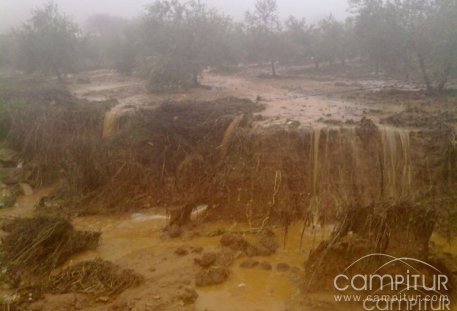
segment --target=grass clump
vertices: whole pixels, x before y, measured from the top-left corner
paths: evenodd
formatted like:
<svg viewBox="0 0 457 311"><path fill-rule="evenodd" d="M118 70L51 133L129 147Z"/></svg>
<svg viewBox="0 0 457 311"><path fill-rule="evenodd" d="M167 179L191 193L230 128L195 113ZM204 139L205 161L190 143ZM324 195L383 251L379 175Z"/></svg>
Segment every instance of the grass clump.
<svg viewBox="0 0 457 311"><path fill-rule="evenodd" d="M107 296L111 297L116 296L131 287L138 286L142 281L142 277L129 269L124 270L111 262L100 259L85 261L69 267L58 273L51 276L48 282L45 286L45 291L54 294L76 293L75 292L96 296Z"/></svg>
<svg viewBox="0 0 457 311"><path fill-rule="evenodd" d="M75 230L71 224L66 220L59 218L55 218L40 216L32 218L16 219L6 222L2 228L7 234L2 240L1 259L3 267L7 267L8 273L21 276L26 274L36 276L47 273L66 262L71 256L82 251L95 248L98 244L100 233L96 232L87 232Z"/></svg>

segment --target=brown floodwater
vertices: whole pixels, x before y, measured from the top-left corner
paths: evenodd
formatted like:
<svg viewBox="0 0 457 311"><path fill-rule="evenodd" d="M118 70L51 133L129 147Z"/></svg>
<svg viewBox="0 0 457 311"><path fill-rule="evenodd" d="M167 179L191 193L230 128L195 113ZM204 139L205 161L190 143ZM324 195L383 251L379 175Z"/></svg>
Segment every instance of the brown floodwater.
<svg viewBox="0 0 457 311"><path fill-rule="evenodd" d="M163 291L174 291L165 281L175 273L187 273L192 280L195 271L187 269L193 263L181 268L182 261L175 259L174 250L182 245L201 246L207 251L216 251L220 249L220 236L214 236L214 232L232 231L237 232L249 232L252 228L245 224L216 222L212 223L201 223L197 226L199 234L176 239L169 239L163 236L163 229L168 220L166 214L153 209L137 213L131 213L120 215L99 215L74 218L73 223L77 229L101 231L102 237L98 249L74 256L66 266L85 260L102 258L135 270L142 274L147 272L149 261L155 257L169 258L163 264L163 279L158 284L163 287ZM321 228L314 230L306 229L301 240L302 224L296 223L289 228L287 238L284 240L284 231L276 227L275 232L281 244L286 240L286 246L282 245L273 256L255 258L260 262L266 260L273 266L273 271L240 268L240 264L246 257L237 258L230 268L230 277L226 282L220 285L197 289L199 297L195 304L194 310L234 311L249 310L269 311L286 310L295 302L303 299L304 295L300 289L303 283L303 264L309 253L318 243L329 236L332 227ZM53 188L46 188L35 192L35 195L20 198L16 207L0 210L0 218L9 217L25 217L33 215L33 207L40 197L49 193ZM449 241L436 234L431 238L443 251L457 255L457 240ZM321 293L308 296L309 301L319 301L325 305L331 305L333 296ZM275 267L279 263L288 263L294 272L278 272ZM146 282L140 292L152 290L157 286L156 282ZM313 308L303 306L302 310L313 310ZM127 298L132 295L126 292ZM138 290L132 289L133 294ZM247 234L247 240L251 235ZM345 310L353 308L349 306Z"/></svg>
<svg viewBox="0 0 457 311"><path fill-rule="evenodd" d="M330 232L330 227L313 231L306 229L302 243L301 240L302 224L298 223L289 228L286 246L280 247L276 254L269 257L257 258L258 261L267 260L273 267L272 272L259 269L244 269L239 267L242 258L236 260L230 268L231 273L228 281L220 285L198 289L199 297L195 306L197 310L216 310L220 311L253 310L285 310L292 299L300 295L300 277L304 261L311 249L316 246L319 241L327 237ZM156 254L169 253L171 249L181 246L183 239L163 239L162 230L166 223L166 216L158 215L153 210L145 212L120 216L95 216L75 218L74 223L76 228L84 230L96 230L102 232L102 239L98 248L94 251L84 253L73 258L69 264L98 257L116 262L121 261L128 267L130 259L134 260L140 253L152 251ZM201 246L206 250L218 249L220 236L211 237L206 235L218 231L244 231L249 229L246 225L221 223L203 224L203 234L184 241L195 246ZM284 273L276 271L275 266L279 263L288 263L296 273ZM284 241L284 232L280 230L275 230L280 241Z"/></svg>

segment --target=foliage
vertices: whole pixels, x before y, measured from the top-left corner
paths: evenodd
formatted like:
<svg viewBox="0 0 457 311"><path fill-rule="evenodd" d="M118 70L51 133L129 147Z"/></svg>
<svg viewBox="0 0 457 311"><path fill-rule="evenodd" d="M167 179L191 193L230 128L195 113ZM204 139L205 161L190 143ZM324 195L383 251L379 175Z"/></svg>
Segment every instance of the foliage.
<svg viewBox="0 0 457 311"><path fill-rule="evenodd" d="M1 100L0 101L0 141L6 138L9 126L9 117L8 119L9 113L9 106L5 101Z"/></svg>
<svg viewBox="0 0 457 311"><path fill-rule="evenodd" d="M424 84L429 92L436 90L441 91L445 86L451 73L456 68L457 50L457 3L452 0L387 1L379 0L351 0L352 4L356 9L356 32L366 55L376 62L377 72L381 64L387 69L399 71L407 74L414 73L420 74Z"/></svg>
<svg viewBox="0 0 457 311"><path fill-rule="evenodd" d="M114 68L119 72L123 74L131 74L134 70L136 66L136 60L139 53L138 48L138 23L118 17L102 14L97 14L89 17L87 24L88 33L86 44L86 50L87 58L92 60L92 63L101 67L107 67Z"/></svg>
<svg viewBox="0 0 457 311"><path fill-rule="evenodd" d="M205 67L221 63L226 56L224 52L227 46L225 39L231 25L230 20L207 7L198 1L181 2L177 0L158 0L149 7L143 22L143 56L147 63L148 88L153 91L180 87L190 87L198 84L198 77Z"/></svg>
<svg viewBox="0 0 457 311"><path fill-rule="evenodd" d="M15 44L13 36L10 34L0 34L0 68L5 68L13 66L14 56Z"/></svg>
<svg viewBox="0 0 457 311"><path fill-rule="evenodd" d="M363 69L369 63L374 65L375 71L416 80L420 78L429 92L442 91L450 79L457 75L457 3L453 0L350 0L352 16L344 21L328 16L313 24L292 16L284 22L281 21L276 0L257 0L252 10L247 12L242 22L236 22L196 0L155 0L140 18L131 20L102 14L91 16L87 23L87 32L83 33L78 26L59 13L57 6L51 3L33 12L31 19L17 31L0 37L0 66L7 68L14 64L19 69L31 72L55 73L59 77L63 73L78 69L113 68L124 74L142 73L147 79L148 90L155 91L193 87L199 84L199 77L206 68L223 69L245 63L270 64L272 76L277 74L276 64L315 65L317 70L322 70L321 65L331 67L337 63L344 65L356 59Z"/></svg>
<svg viewBox="0 0 457 311"><path fill-rule="evenodd" d="M281 29L281 24L279 20L279 16L277 4L275 0L256 0L254 12L246 12L245 21L249 37L249 44L248 48L251 54L252 55L256 55L256 60L261 61L266 61L271 62L272 71L272 75L276 76L275 62L279 57L282 50L280 37Z"/></svg>
<svg viewBox="0 0 457 311"><path fill-rule="evenodd" d="M31 19L20 28L17 32L19 59L18 65L22 69L28 72L40 71L46 73L55 73L60 81L62 72L67 72L73 70L77 56L78 44L80 35L80 31L77 25L60 13L56 4L50 2L40 9L34 11Z"/></svg>

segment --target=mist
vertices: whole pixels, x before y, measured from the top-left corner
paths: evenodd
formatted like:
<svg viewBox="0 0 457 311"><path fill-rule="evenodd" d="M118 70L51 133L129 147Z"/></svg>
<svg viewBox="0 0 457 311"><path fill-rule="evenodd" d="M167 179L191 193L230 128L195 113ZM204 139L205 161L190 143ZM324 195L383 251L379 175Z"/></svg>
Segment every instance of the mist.
<svg viewBox="0 0 457 311"><path fill-rule="evenodd" d="M0 311L134 310L207 311L400 310L454 310L457 285L457 0L0 0Z"/></svg>
<svg viewBox="0 0 457 311"><path fill-rule="evenodd" d="M128 18L138 16L143 10L143 8L154 1L149 0L137 0L123 1L100 0L96 1L84 0L57 0L55 2L64 13L71 17L80 24L84 24L89 16L94 14L101 13ZM324 1L314 0L303 1L295 0L278 0L278 7L282 18L285 19L291 15L299 17L305 17L308 21L313 22L328 15L333 14L336 18L341 19L347 16L347 10L348 6L346 0L328 0ZM4 1L0 6L0 32L8 31L11 27L15 27L19 26L29 18L31 14L31 9L37 8L49 1L46 0L19 0L15 1ZM204 0L201 1L238 20L244 17L244 13L255 5L253 0L248 1L238 0L226 1L222 0Z"/></svg>

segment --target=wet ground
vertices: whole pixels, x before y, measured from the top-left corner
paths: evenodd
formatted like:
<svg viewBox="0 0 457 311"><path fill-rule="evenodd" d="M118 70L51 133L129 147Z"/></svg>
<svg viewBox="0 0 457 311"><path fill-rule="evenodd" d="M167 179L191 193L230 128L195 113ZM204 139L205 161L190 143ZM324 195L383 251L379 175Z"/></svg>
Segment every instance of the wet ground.
<svg viewBox="0 0 457 311"><path fill-rule="evenodd" d="M227 282L219 285L197 289L199 297L194 305L184 306L176 296L180 289L189 287L194 289L194 278L199 269L193 260L202 256L201 252L216 252L221 251L220 241L222 232L245 232L248 239L253 228L237 223L203 223L197 218L181 238L171 239L162 232L167 222L167 217L155 208L138 213L131 213L119 215L77 217L72 222L77 229L103 232L101 242L96 250L83 253L72 258L66 265L71 265L84 260L99 258L111 261L123 267L133 269L145 277L145 281L140 287L127 290L114 301L99 303L84 299L78 295L59 295L49 296L33 305L44 310L62 310L75 309L79 305L88 310L106 310L108 306L129 306L130 310L196 310L221 311L254 310L270 311L283 310L307 310L303 305L303 264L310 250L329 234L330 228L311 230L307 229L301 241L302 224L297 223L289 229L286 245L282 245L274 255L266 257L255 257L251 259L271 263L272 271L257 268L248 269L239 267L247 258L239 253L230 268L230 276ZM33 216L33 207L43 195L49 194L50 188L37 191L33 196L21 197L16 208L0 210L0 218ZM277 266L280 262L290 266L288 271L278 271ZM279 229L274 229L279 241L284 241L284 232ZM187 256L176 255L177 248L185 248L188 252ZM326 305L331 297L320 296ZM202 251L194 252L194 250L202 247Z"/></svg>
<svg viewBox="0 0 457 311"><path fill-rule="evenodd" d="M203 252L220 251L220 232L249 232L253 229L244 224L232 223L205 223L198 220L186 230L182 238L169 239L162 231L168 219L160 208L135 213L112 215L78 217L73 220L75 227L82 230L93 230L102 232L101 243L95 251L86 252L73 258L67 265L99 257L112 261L124 268L133 269L145 277L145 281L140 287L127 290L114 301L93 301L79 294L50 296L35 304L36 309L49 310L175 310L221 311L254 310L264 311L289 310L351 310L351 307L336 304L331 294L304 295L303 290L303 264L312 248L328 236L331 228L307 229L301 241L302 224L298 222L289 229L286 241L273 256L254 258L260 262L266 261L272 265L272 271L257 268L245 269L239 266L247 257L237 257L230 269L230 277L224 284L203 288L196 288L199 296L194 305L184 305L177 295L181 290L194 287L195 275L199 269L194 260L202 255L194 249L203 248ZM363 89L382 89L396 82L362 81L319 80L302 77L286 77L279 79L259 79L256 72L248 71L230 75L207 73L202 77L202 83L205 87L174 93L151 94L146 91L143 80L133 77L124 77L110 71L99 71L83 74L90 83L71 83L70 90L79 97L94 100L116 99L120 103L110 113L114 116L146 106L153 107L165 99L186 100L212 100L216 98L229 96L246 97L265 105L265 110L260 113L264 117L263 126L279 125L310 126L314 128L329 125L349 124L368 116L378 122L383 118L409 107L411 103L403 102L394 105L381 100L365 101L351 95ZM0 218L31 216L34 212L33 207L40 198L50 192L52 188L36 190L34 195L20 198L16 207L0 211ZM448 252L457 254L457 241L447 241L436 235L434 241ZM284 241L284 231L276 227L275 232L280 242ZM277 270L278 263L286 263L291 269L283 272ZM189 254L182 256L176 254L177 248L184 248Z"/></svg>
<svg viewBox="0 0 457 311"><path fill-rule="evenodd" d="M85 260L100 258L114 262L123 268L129 268L141 274L146 280L139 287L128 289L115 300L97 301L78 294L50 295L32 305L32 309L39 310L184 310L211 311L238 311L251 310L255 311L302 310L360 310L358 306L336 304L331 293L304 294L303 264L311 249L328 236L332 228L307 229L301 239L302 224L298 223L289 228L287 239L284 239L284 231L276 227L275 232L279 242L286 241L286 245L281 245L277 252L271 256L251 258L260 262L266 261L272 265L272 270L264 270L257 267L248 270L239 265L248 258L237 253L234 263L230 267L230 275L227 281L220 285L201 288L196 287L198 298L194 304L186 305L177 296L182 289L195 288L194 279L199 268L193 260L200 257L203 252L221 252L220 240L222 232L244 232L248 240L253 230L245 224L216 222L207 224L196 218L181 238L171 239L162 231L167 221L167 216L157 208L135 213L113 215L76 217L72 222L77 229L103 232L99 248L73 257L66 266ZM51 188L45 188L28 197L21 197L16 208L0 210L0 218L32 216L34 212L33 207L40 197L49 193ZM450 242L435 234L433 240L446 251L457 254L456 241ZM277 267L280 263L289 265L289 271L279 271ZM183 256L176 253L176 249L185 249L189 252Z"/></svg>
<svg viewBox="0 0 457 311"><path fill-rule="evenodd" d="M279 79L258 78L258 70L249 69L235 74L226 75L211 73L205 73L201 79L202 87L194 89L171 93L162 93L152 94L147 92L142 79L134 77L125 77L111 71L98 71L84 74L90 83L73 83L70 89L76 96L92 100L118 99L119 105L115 111L129 110L136 107L153 105L165 99L182 100L211 100L222 97L231 96L248 98L254 101L258 101L265 105L265 110L260 113L266 119L264 125L282 125L297 121L304 126L309 126L317 123L328 124L345 122L350 123L359 121L362 117L370 117L376 120L402 110L407 105L385 105L381 102L368 105L356 100L349 99L349 94L365 90L380 90L396 86L395 82L389 81L364 80L362 81L318 80L297 76L285 76Z"/></svg>

